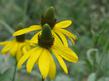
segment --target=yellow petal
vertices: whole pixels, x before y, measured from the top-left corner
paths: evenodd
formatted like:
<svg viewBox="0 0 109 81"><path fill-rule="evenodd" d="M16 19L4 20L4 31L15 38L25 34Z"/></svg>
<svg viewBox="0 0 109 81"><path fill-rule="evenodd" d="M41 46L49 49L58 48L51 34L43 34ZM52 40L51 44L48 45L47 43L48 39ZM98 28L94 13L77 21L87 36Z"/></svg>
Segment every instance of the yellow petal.
<svg viewBox="0 0 109 81"><path fill-rule="evenodd" d="M18 62L20 58L25 54L28 54L26 53L30 50L30 46L29 45L25 45L25 43L23 43L19 45L18 46L16 57ZM26 42L26 44L27 44L27 43Z"/></svg>
<svg viewBox="0 0 109 81"><path fill-rule="evenodd" d="M50 66L49 62L50 63L49 55L47 54L49 54L48 50L44 49L43 50L43 51L39 59L38 66L39 64L39 69L43 78L45 79L47 77L49 70L49 64Z"/></svg>
<svg viewBox="0 0 109 81"><path fill-rule="evenodd" d="M0 45L4 46L5 45L9 43L9 41L4 41L6 42L0 42Z"/></svg>
<svg viewBox="0 0 109 81"><path fill-rule="evenodd" d="M9 43L5 46L4 47L1 51L2 54L6 54L8 51L9 53L9 51L12 47L11 43Z"/></svg>
<svg viewBox="0 0 109 81"><path fill-rule="evenodd" d="M38 43L38 36L39 36L41 32L36 33L33 37L32 36L31 42L36 43Z"/></svg>
<svg viewBox="0 0 109 81"><path fill-rule="evenodd" d="M70 20L63 20L65 21L61 21L57 23L55 23L57 24L53 27L57 29L62 28L66 28L72 24L72 21Z"/></svg>
<svg viewBox="0 0 109 81"><path fill-rule="evenodd" d="M13 36L17 36L20 35L31 32L36 30L40 30L41 28L41 26L39 25L34 25L30 26L30 27L19 30L14 33Z"/></svg>
<svg viewBox="0 0 109 81"><path fill-rule="evenodd" d="M63 35L64 34L59 31L57 29L55 32L58 34L61 39L62 43L63 41L64 46L68 47L68 43L66 37Z"/></svg>
<svg viewBox="0 0 109 81"><path fill-rule="evenodd" d="M53 53L56 57L60 65L66 74L68 74L68 70L66 65L63 59L59 56L59 52L57 50L53 49L52 48Z"/></svg>
<svg viewBox="0 0 109 81"><path fill-rule="evenodd" d="M58 54L66 60L70 62L72 62L76 63L78 61L78 57L74 51L67 47L57 46L56 48L55 46L55 51L56 49L59 53ZM57 50L57 48L58 48L58 49Z"/></svg>
<svg viewBox="0 0 109 81"><path fill-rule="evenodd" d="M40 49L34 50L32 54L31 52L31 56L27 62L26 66L27 70L28 74L29 73L32 71L33 67L41 54L42 50L41 47Z"/></svg>
<svg viewBox="0 0 109 81"><path fill-rule="evenodd" d="M54 38L54 45L58 45L56 44L60 45L63 45L61 40L60 39L55 33L56 32L52 31L52 34Z"/></svg>
<svg viewBox="0 0 109 81"><path fill-rule="evenodd" d="M23 56L22 45L23 44L18 44L16 55L17 62L18 60L19 62L19 59Z"/></svg>
<svg viewBox="0 0 109 81"><path fill-rule="evenodd" d="M23 55L21 49L19 49L18 51L17 49L16 58L18 62L20 59Z"/></svg>
<svg viewBox="0 0 109 81"><path fill-rule="evenodd" d="M14 56L15 56L15 55L17 52L18 48L18 44L17 43L13 43L14 46L9 50L11 55Z"/></svg>
<svg viewBox="0 0 109 81"><path fill-rule="evenodd" d="M30 56L33 52L33 51L37 49L38 48L34 48L22 56L18 63L17 67L19 68L17 69L21 69L21 68L23 64Z"/></svg>
<svg viewBox="0 0 109 81"><path fill-rule="evenodd" d="M50 78L53 79L55 78L56 72L56 65L53 58L51 54L49 54L50 62L49 73L48 73Z"/></svg>
<svg viewBox="0 0 109 81"><path fill-rule="evenodd" d="M26 55L22 56L21 60L20 58L17 66L19 70L20 69L21 69L22 66L25 61L29 58L30 54L29 52L28 54L24 54Z"/></svg>
<svg viewBox="0 0 109 81"><path fill-rule="evenodd" d="M75 35L68 31L64 29L59 29L60 31L61 32L67 36L68 36L68 37L71 41L74 45L76 43L74 42L78 39L77 38Z"/></svg>
<svg viewBox="0 0 109 81"><path fill-rule="evenodd" d="M22 49L23 54L26 54L28 52L29 48L24 46Z"/></svg>

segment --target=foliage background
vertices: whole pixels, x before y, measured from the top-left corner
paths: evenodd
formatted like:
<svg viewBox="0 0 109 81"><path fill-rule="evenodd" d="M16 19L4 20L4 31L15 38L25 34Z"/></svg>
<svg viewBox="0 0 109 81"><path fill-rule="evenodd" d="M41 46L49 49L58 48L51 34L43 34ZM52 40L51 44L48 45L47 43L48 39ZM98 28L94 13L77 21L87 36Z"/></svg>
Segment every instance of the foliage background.
<svg viewBox="0 0 109 81"><path fill-rule="evenodd" d="M71 31L76 34L79 37L75 46L71 46L73 50L75 50L77 53L79 57L79 62L76 64L67 63L69 70L69 74L65 75L62 70L58 67L58 72L54 81L109 81L109 32L109 0L0 0L0 41L2 41L10 39L12 34L11 34L15 29L15 27L17 27L22 24L23 27L26 27L32 24L39 23L39 20L41 15L48 7L53 6L56 8L56 15L59 20L66 19L71 19L75 22L74 23L71 27ZM11 61L9 58L11 57L7 56L4 56L0 55L0 81L12 81L13 71L15 62L14 64L13 60L15 60L11 58ZM41 77L39 73L39 72L36 71L36 68L30 75L26 73L25 69L21 70L23 71L18 71L16 75L16 81L41 81Z"/></svg>

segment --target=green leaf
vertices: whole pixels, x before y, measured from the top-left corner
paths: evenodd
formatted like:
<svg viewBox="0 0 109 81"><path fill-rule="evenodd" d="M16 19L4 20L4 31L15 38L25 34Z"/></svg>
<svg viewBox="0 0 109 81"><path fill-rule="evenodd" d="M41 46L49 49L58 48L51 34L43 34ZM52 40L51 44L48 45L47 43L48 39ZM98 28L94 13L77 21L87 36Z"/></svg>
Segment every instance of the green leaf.
<svg viewBox="0 0 109 81"><path fill-rule="evenodd" d="M56 81L72 81L72 80L69 76L61 74L57 76L55 80Z"/></svg>
<svg viewBox="0 0 109 81"><path fill-rule="evenodd" d="M96 81L109 81L109 77L103 77L98 80Z"/></svg>
<svg viewBox="0 0 109 81"><path fill-rule="evenodd" d="M10 67L10 66L6 60L6 58L4 58L1 54L0 56L0 74L2 74L7 71Z"/></svg>
<svg viewBox="0 0 109 81"><path fill-rule="evenodd" d="M5 58L3 62L2 60L2 65L0 67L0 81L12 81L14 75L15 67L15 61L16 63L15 59L11 58L10 57L8 61L8 58Z"/></svg>
<svg viewBox="0 0 109 81"><path fill-rule="evenodd" d="M96 74L95 73L91 73L89 76L87 81L96 81Z"/></svg>

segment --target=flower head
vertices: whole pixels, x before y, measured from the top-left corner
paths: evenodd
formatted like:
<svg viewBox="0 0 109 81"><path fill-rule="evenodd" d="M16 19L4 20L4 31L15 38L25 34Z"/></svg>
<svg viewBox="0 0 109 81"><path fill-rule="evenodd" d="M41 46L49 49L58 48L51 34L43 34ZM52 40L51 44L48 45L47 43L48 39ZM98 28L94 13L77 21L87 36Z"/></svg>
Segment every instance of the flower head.
<svg viewBox="0 0 109 81"><path fill-rule="evenodd" d="M29 71L29 74L32 70L35 64L39 64L38 65L40 72L44 79L48 76L52 79L54 79L56 72L56 66L55 62L53 58L54 55L56 59L57 59L65 73L68 73L68 70L66 65L63 59L67 60L67 61L76 63L78 61L78 57L75 53L74 51L73 51L69 48L65 46L64 46L60 43L59 42L52 34L50 26L48 24L44 24L43 27L42 31L41 32L38 36L38 38L36 38L36 46L27 53L23 55L19 61L17 67L18 65L19 70L26 61L26 68L28 73Z"/></svg>
<svg viewBox="0 0 109 81"><path fill-rule="evenodd" d="M25 40L25 34L24 34L17 36L11 40L3 42L0 42L0 45L4 47L3 48L1 51L2 54L5 54L10 53L11 56L15 56L17 59L17 60L21 59L19 58L31 48L29 47L33 44L28 40Z"/></svg>
<svg viewBox="0 0 109 81"><path fill-rule="evenodd" d="M70 20L65 20L58 22L57 21L55 17L54 11L55 12L53 7L50 7L44 15L42 16L41 20L41 24L39 25L33 25L27 28L25 28L14 33L13 36L15 36L22 35L22 34L37 30L42 30L43 29L43 25L47 23L48 25L49 23L51 30L52 28L52 33L54 37L58 39L60 42L61 43L65 46L68 47L68 42L66 38L66 36L70 39L72 43L75 43L75 40L78 38L76 36L65 29L65 28L69 27L72 23L72 21ZM32 39L32 41L36 41L36 39L38 36L40 32L40 31L34 35Z"/></svg>

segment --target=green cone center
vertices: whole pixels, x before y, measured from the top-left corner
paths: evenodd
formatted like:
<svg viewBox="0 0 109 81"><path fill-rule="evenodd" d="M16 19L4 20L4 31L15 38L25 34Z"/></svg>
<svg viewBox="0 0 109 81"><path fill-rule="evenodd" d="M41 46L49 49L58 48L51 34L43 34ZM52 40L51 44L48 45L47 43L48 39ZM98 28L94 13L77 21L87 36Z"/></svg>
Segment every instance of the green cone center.
<svg viewBox="0 0 109 81"><path fill-rule="evenodd" d="M54 39L52 35L50 26L47 24L46 23L43 27L41 35L38 37L38 45L44 48L48 49L53 45L54 41Z"/></svg>

